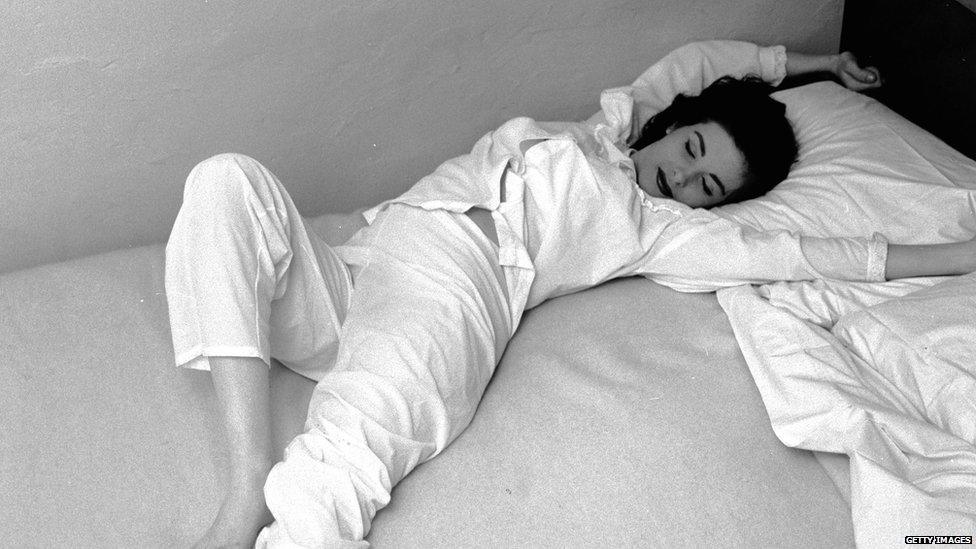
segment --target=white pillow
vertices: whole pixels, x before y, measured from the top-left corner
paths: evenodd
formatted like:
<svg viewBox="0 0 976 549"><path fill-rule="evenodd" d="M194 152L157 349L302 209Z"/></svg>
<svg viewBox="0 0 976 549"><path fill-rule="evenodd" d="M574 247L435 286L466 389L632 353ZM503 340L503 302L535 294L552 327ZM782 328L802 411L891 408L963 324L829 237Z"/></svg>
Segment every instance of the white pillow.
<svg viewBox="0 0 976 549"><path fill-rule="evenodd" d="M911 401L929 421L972 444L976 444L976 322L973 315L976 310L976 273L964 276L954 277L930 287L844 316L834 325L832 332Z"/></svg>
<svg viewBox="0 0 976 549"><path fill-rule="evenodd" d="M787 179L764 197L712 209L719 215L759 229L787 229L813 236L869 236L878 231L894 243L934 243L968 240L976 233L976 163L873 99L846 89L832 82L821 82L775 93L773 97L787 105L787 114L795 128L800 148L799 159Z"/></svg>

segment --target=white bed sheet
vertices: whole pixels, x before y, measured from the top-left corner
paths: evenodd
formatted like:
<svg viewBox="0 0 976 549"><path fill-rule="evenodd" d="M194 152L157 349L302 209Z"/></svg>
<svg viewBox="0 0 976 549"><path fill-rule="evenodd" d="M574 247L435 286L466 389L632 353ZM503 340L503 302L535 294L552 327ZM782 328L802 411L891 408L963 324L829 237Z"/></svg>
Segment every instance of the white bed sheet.
<svg viewBox="0 0 976 549"><path fill-rule="evenodd" d="M849 490L855 536L858 547L890 547L902 544L907 535L976 535L976 450L974 432L976 417L976 275L949 279L919 280L879 285L820 283L779 284L772 288L741 287L719 291L718 299L730 320L737 339L767 408L773 429L785 445L814 451L845 454L850 458ZM834 479L845 482L841 472Z"/></svg>
<svg viewBox="0 0 976 549"><path fill-rule="evenodd" d="M972 433L976 428L973 368L976 318L975 285L953 279L916 279L878 284L827 281L784 283L724 290L718 294L767 408L775 433L789 446L814 450L851 503L856 539L863 548L901 545L907 535L976 535L976 475ZM801 156L787 180L761 199L717 208L719 214L756 228L793 230L810 235L867 235L878 232L898 244L965 241L976 235L976 163L873 99L828 82L777 92L798 132ZM847 461L829 453L849 455L850 472L844 469ZM942 290L928 290L937 282Z"/></svg>
<svg viewBox="0 0 976 549"><path fill-rule="evenodd" d="M763 406L715 296L680 294L642 279L626 279L551 301L529 312L505 355L470 428L439 457L417 469L396 488L391 506L380 512L368 539L377 547L690 547L713 546L845 547L853 544L849 508L811 453L782 446L770 428ZM149 246L0 276L0 348L6 361L0 375L0 538L10 547L187 547L208 525L219 504L226 461L209 375L173 367L162 279L162 246ZM312 383L277 366L273 374L274 432L279 448L300 429Z"/></svg>

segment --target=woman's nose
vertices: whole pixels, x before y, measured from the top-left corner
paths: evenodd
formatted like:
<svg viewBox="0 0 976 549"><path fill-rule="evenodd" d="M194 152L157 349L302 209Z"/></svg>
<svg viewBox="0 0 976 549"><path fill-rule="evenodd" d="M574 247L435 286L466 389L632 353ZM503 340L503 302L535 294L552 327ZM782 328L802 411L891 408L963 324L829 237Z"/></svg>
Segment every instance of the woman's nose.
<svg viewBox="0 0 976 549"><path fill-rule="evenodd" d="M686 181L684 171L679 168L673 168L671 175L671 181L674 185L679 186L684 186Z"/></svg>
<svg viewBox="0 0 976 549"><path fill-rule="evenodd" d="M676 186L683 187L687 185L694 180L696 174L694 170L688 169L675 168L673 171L671 180Z"/></svg>
<svg viewBox="0 0 976 549"><path fill-rule="evenodd" d="M683 187L694 182L701 177L701 171L696 167L690 166L683 169L679 167L673 170L673 177L672 181L678 186Z"/></svg>

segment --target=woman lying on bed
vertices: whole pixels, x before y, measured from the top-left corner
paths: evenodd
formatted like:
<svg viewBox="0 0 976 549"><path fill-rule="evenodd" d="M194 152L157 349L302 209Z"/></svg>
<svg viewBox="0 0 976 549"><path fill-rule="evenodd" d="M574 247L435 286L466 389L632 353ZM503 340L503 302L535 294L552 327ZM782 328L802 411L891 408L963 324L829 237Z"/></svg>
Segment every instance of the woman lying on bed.
<svg viewBox="0 0 976 549"><path fill-rule="evenodd" d="M768 97L769 87L752 80L719 79L754 74L774 84L786 75L828 69L854 89L878 85L878 73L860 68L850 56L803 56L738 42L710 42L683 46L652 67L631 86L603 92L601 112L586 123L542 123L521 117L478 140L471 153L448 161L401 196L364 213L367 224L342 246L331 247L309 230L280 182L258 162L240 155L221 155L199 164L189 175L182 207L166 250L166 285L177 364L211 371L229 442L230 481L224 503L200 545L249 545L261 529L257 545L360 546L375 513L388 503L393 486L419 464L441 452L470 422L485 388L524 311L549 298L586 288L616 277L640 275L682 291L712 291L725 286L783 280L830 278L867 280L976 271L974 242L934 246L891 246L881 238L811 238L785 232L756 232L719 218L704 208L761 195L786 176L798 148L781 104ZM283 460L272 467L268 377L271 357L317 381L304 432L289 444Z"/></svg>

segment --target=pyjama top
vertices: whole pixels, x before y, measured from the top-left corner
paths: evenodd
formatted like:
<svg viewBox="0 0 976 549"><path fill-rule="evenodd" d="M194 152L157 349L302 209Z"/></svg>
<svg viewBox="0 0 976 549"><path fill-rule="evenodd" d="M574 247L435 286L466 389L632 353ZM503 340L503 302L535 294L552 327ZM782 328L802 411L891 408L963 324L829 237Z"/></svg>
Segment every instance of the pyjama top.
<svg viewBox="0 0 976 549"><path fill-rule="evenodd" d="M786 50L781 46L761 47L744 42L711 41L682 46L652 66L630 85L606 90L601 95L601 110L585 122L543 122L517 117L479 139L469 153L445 162L403 194L363 213L369 224L388 204L401 203L430 210L441 209L462 213L476 206L490 211L497 231L500 263L505 271L515 329L523 311L549 299L625 276L640 275L682 292L707 292L734 285L827 278L883 282L888 244L880 234L870 238L817 238L786 231L760 231L669 199L648 196L638 185L629 145L648 118L669 105L679 92L694 95L722 76L756 75L775 85L785 77Z"/></svg>

